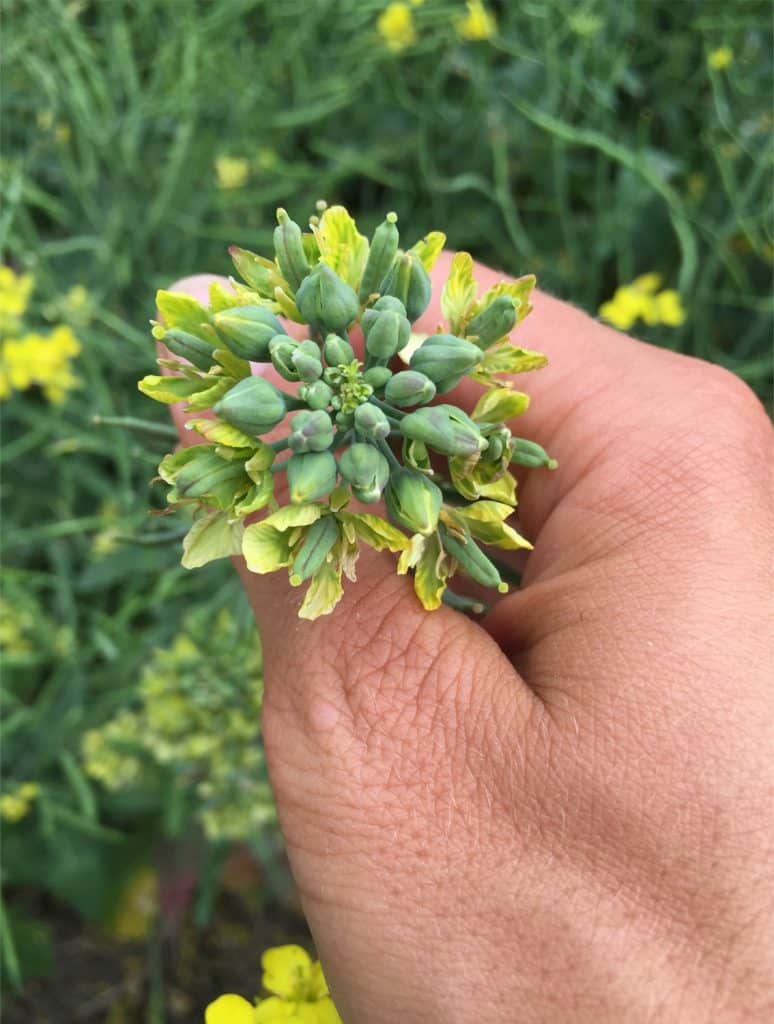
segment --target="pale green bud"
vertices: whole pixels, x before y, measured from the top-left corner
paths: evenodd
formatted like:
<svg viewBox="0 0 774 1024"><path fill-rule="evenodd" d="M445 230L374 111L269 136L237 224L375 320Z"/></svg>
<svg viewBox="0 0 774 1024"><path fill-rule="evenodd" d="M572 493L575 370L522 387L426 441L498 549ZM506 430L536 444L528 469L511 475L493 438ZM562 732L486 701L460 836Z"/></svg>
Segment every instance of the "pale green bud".
<svg viewBox="0 0 774 1024"><path fill-rule="evenodd" d="M281 323L269 310L259 305L233 307L214 314L213 323L217 333L223 340L225 345L236 355L244 359L262 362L269 361L269 344L276 335L287 335Z"/></svg>
<svg viewBox="0 0 774 1024"><path fill-rule="evenodd" d="M546 451L537 443L526 439L518 438L513 438L512 445L511 461L523 466L532 468L543 467L551 469L556 469L558 463L548 455Z"/></svg>
<svg viewBox="0 0 774 1024"><path fill-rule="evenodd" d="M387 382L384 394L387 402L402 407L408 407L428 403L435 395L436 391L434 383L424 374L413 370L399 371Z"/></svg>
<svg viewBox="0 0 774 1024"><path fill-rule="evenodd" d="M462 378L472 371L482 358L482 352L476 345L450 334L429 335L422 344L413 354L410 361L410 368L420 371L430 378L436 385L438 392L442 393L449 390L458 384Z"/></svg>
<svg viewBox="0 0 774 1024"><path fill-rule="evenodd" d="M339 538L339 530L335 517L331 515L325 515L312 524L309 528L303 541L293 559L291 571L291 582L296 586L313 575L323 564L327 556Z"/></svg>
<svg viewBox="0 0 774 1024"><path fill-rule="evenodd" d="M274 367L283 378L290 381L296 381L300 378L293 360L293 354L299 346L297 341L285 335L279 335L271 339L268 349L270 359Z"/></svg>
<svg viewBox="0 0 774 1024"><path fill-rule="evenodd" d="M323 367L318 346L313 342L302 342L300 346L294 351L291 358L300 380L310 384L319 379L323 372Z"/></svg>
<svg viewBox="0 0 774 1024"><path fill-rule="evenodd" d="M333 395L333 390L324 382L319 380L309 384L303 384L299 390L299 397L313 410L322 410L326 409L330 406Z"/></svg>
<svg viewBox="0 0 774 1024"><path fill-rule="evenodd" d="M274 244L277 263L283 276L293 291L297 290L306 276L311 272L303 245L301 229L298 224L291 220L285 210L281 208L277 210L278 227L274 230Z"/></svg>
<svg viewBox="0 0 774 1024"><path fill-rule="evenodd" d="M287 411L285 398L281 392L268 381L259 376L251 376L237 382L214 407L215 414L249 435L258 435L268 432L283 419Z"/></svg>
<svg viewBox="0 0 774 1024"><path fill-rule="evenodd" d="M343 452L339 459L339 469L342 476L352 487L354 497L366 503L372 503L379 500L390 475L390 467L386 457L372 445L358 442L353 444Z"/></svg>
<svg viewBox="0 0 774 1024"><path fill-rule="evenodd" d="M378 440L388 437L391 429L389 421L383 411L369 401L358 406L354 412L354 423L359 435L370 440Z"/></svg>
<svg viewBox="0 0 774 1024"><path fill-rule="evenodd" d="M396 260L381 283L379 289L382 295L390 295L399 299L404 305L407 317L412 324L428 307L432 291L432 285L428 274L416 253L410 251L405 253Z"/></svg>
<svg viewBox="0 0 774 1024"><path fill-rule="evenodd" d="M437 526L442 502L442 493L438 487L422 473L407 469L392 472L384 493L387 511L392 521L410 531L427 535L433 532Z"/></svg>
<svg viewBox="0 0 774 1024"><path fill-rule="evenodd" d="M327 450L333 442L334 433L331 418L324 410L310 411L305 410L295 415L291 421L291 430L288 440L289 446L295 453L314 452L319 452Z"/></svg>
<svg viewBox="0 0 774 1024"><path fill-rule="evenodd" d="M376 366L368 369L363 372L363 379L376 391L381 391L392 376L392 372L388 367L380 366Z"/></svg>
<svg viewBox="0 0 774 1024"><path fill-rule="evenodd" d="M400 422L400 429L404 436L414 440L421 441L438 452L451 456L460 455L467 456L486 450L487 442L477 424L461 410L454 406L443 404L417 410L403 417Z"/></svg>
<svg viewBox="0 0 774 1024"><path fill-rule="evenodd" d="M293 454L287 462L287 476L290 500L295 504L301 504L323 498L330 494L336 485L337 469L335 458L330 451Z"/></svg>
<svg viewBox="0 0 774 1024"><path fill-rule="evenodd" d="M359 308L357 296L351 287L347 284L325 263L319 263L303 281L296 294L296 305L307 323L316 331L338 333L345 331L358 316Z"/></svg>
<svg viewBox="0 0 774 1024"><path fill-rule="evenodd" d="M408 319L394 311L388 310L382 310L377 312L371 311L372 315L364 324L365 347L367 352L372 356L378 359L390 359L409 343L410 335L410 325Z"/></svg>
<svg viewBox="0 0 774 1024"><path fill-rule="evenodd" d="M376 228L370 245L368 257L361 281L359 297L361 303L365 303L370 295L378 291L380 283L388 272L393 262L398 247L399 235L396 225L397 217L396 213L388 213L384 222Z"/></svg>
<svg viewBox="0 0 774 1024"><path fill-rule="evenodd" d="M164 345L173 353L185 359L193 365L202 370L208 370L212 367L214 360L214 348L212 344L179 328L172 328L165 331L162 340Z"/></svg>
<svg viewBox="0 0 774 1024"><path fill-rule="evenodd" d="M467 531L465 540L460 540L441 524L440 530L442 545L446 552L454 558L460 566L473 580L486 587L492 587L502 591L507 591L507 585L502 581L499 571L491 560L486 556Z"/></svg>
<svg viewBox="0 0 774 1024"><path fill-rule="evenodd" d="M491 304L468 323L465 333L471 338L475 335L475 343L478 348L483 350L510 333L515 325L517 317L517 308L512 297L507 295L500 295Z"/></svg>
<svg viewBox="0 0 774 1024"><path fill-rule="evenodd" d="M335 334L329 334L326 338L323 347L323 355L328 366L335 367L341 365L350 365L355 359L355 353L349 341Z"/></svg>

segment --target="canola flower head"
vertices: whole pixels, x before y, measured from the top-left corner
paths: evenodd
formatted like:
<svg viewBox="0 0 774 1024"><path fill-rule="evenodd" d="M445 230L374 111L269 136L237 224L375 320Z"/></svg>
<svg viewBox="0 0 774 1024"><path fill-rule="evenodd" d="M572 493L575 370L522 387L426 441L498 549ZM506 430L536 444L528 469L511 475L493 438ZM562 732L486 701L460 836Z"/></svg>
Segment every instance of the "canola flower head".
<svg viewBox="0 0 774 1024"><path fill-rule="evenodd" d="M411 6L404 2L392 2L382 11L377 20L377 30L388 48L393 52L398 53L413 45L416 41L416 33Z"/></svg>
<svg viewBox="0 0 774 1024"><path fill-rule="evenodd" d="M0 336L16 332L28 305L30 296L34 288L34 278L30 273L18 274L10 267L6 265L0 265Z"/></svg>
<svg viewBox="0 0 774 1024"><path fill-rule="evenodd" d="M250 164L247 158L224 155L220 155L215 158L215 173L218 187L223 190L232 190L241 188L247 183L250 173Z"/></svg>
<svg viewBox="0 0 774 1024"><path fill-rule="evenodd" d="M17 337L5 337L0 344L0 399L7 399L13 391L25 391L34 386L41 388L47 400L53 404L62 404L71 390L80 387L79 379L72 370L71 361L81 352L81 345L70 326L60 323L47 336L33 331Z"/></svg>
<svg viewBox="0 0 774 1024"><path fill-rule="evenodd" d="M7 791L0 796L0 818L9 823L14 824L24 819L29 813L40 792L40 785L35 782L28 781L20 784L12 790Z"/></svg>
<svg viewBox="0 0 774 1024"><path fill-rule="evenodd" d="M620 330L626 331L632 328L640 320L649 326L662 325L672 327L680 326L685 322L686 314L679 293L673 289L659 290L662 282L661 274L653 272L638 276L631 284L618 287L611 299L603 303L598 310L600 317Z"/></svg>
<svg viewBox="0 0 774 1024"><path fill-rule="evenodd" d="M717 71L721 71L727 69L733 62L734 57L733 50L727 44L714 49L707 54L707 62L710 68Z"/></svg>
<svg viewBox="0 0 774 1024"><path fill-rule="evenodd" d="M455 25L456 32L461 39L471 41L483 41L491 38L497 33L497 23L495 17L480 0L469 0L466 4L467 13L456 20Z"/></svg>
<svg viewBox="0 0 774 1024"><path fill-rule="evenodd" d="M159 292L156 302L163 322L154 324L153 338L168 337L185 361L163 362L178 375L148 375L137 386L148 397L166 404L186 401L190 428L201 435L201 443L165 456L158 468L171 510L188 506L195 520L183 543L182 565L192 569L240 553L250 571L260 574L286 570L290 586L306 588L297 614L307 620L331 613L344 594L344 579L356 582L356 564L363 546L396 554L396 572L413 576L415 594L427 611L439 607L450 579L458 572L502 586L480 545L508 548L514 542L505 521L516 507L516 484L511 465L553 470L557 463L531 441L515 436L508 423L527 409L528 396L513 389L512 375L545 367L543 354L511 344L511 334L530 312L535 275L499 282L481 293L469 253L456 253L442 294L435 334L412 332L433 297L430 274L446 239L436 230L401 250L397 215L390 211L368 239L345 207L319 203L306 231L283 209L277 210L273 258L233 247L230 252L244 284L212 288L209 306L181 293ZM432 404L436 395L448 392L465 378L483 386L484 394L470 415L451 403ZM448 500L469 504L472 527L444 524ZM252 372L249 360L272 366L295 392ZM157 727L184 715L169 702L151 715ZM304 325L299 342L287 334L282 319ZM169 735L158 758L172 758ZM640 282L647 298L657 284ZM375 509L358 512L355 501Z"/></svg>

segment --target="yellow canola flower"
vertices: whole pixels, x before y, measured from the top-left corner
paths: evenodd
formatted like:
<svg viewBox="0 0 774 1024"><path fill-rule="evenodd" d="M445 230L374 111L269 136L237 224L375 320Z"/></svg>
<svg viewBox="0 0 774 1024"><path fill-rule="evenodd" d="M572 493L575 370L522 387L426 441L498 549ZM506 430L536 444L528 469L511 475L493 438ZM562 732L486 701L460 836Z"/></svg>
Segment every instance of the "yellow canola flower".
<svg viewBox="0 0 774 1024"><path fill-rule="evenodd" d="M10 823L15 823L23 819L29 813L30 807L39 794L40 788L38 784L33 782L25 782L18 786L15 791L0 795L0 817Z"/></svg>
<svg viewBox="0 0 774 1024"><path fill-rule="evenodd" d="M21 318L26 310L30 295L34 287L34 278L30 273L17 275L13 269L5 265L0 265L0 334L7 334L17 330Z"/></svg>
<svg viewBox="0 0 774 1024"><path fill-rule="evenodd" d="M399 52L416 43L416 35L411 8L406 2L393 2L388 5L380 15L377 21L377 29L389 49L394 52Z"/></svg>
<svg viewBox="0 0 774 1024"><path fill-rule="evenodd" d="M734 56L733 51L729 46L724 45L713 50L708 54L707 61L710 68L717 71L724 70L732 64Z"/></svg>
<svg viewBox="0 0 774 1024"><path fill-rule="evenodd" d="M232 157L225 155L221 155L215 158L215 168L218 187L224 190L237 189L243 187L248 180L250 169L249 161L243 157Z"/></svg>
<svg viewBox="0 0 774 1024"><path fill-rule="evenodd" d="M656 295L655 300L658 310L659 322L667 326L680 326L685 322L686 316L679 293L673 289L667 289Z"/></svg>
<svg viewBox="0 0 774 1024"><path fill-rule="evenodd" d="M631 284L618 287L612 298L599 307L599 315L620 330L629 330L639 319L651 326L660 324L673 327L679 326L685 322L686 316L679 293L673 289L658 290L661 283L661 276L656 273L649 273L636 278Z"/></svg>
<svg viewBox="0 0 774 1024"><path fill-rule="evenodd" d="M497 33L497 23L494 15L485 8L481 0L469 0L466 4L468 14L456 20L455 28L459 37L466 40L479 41L490 39Z"/></svg>
<svg viewBox="0 0 774 1024"><path fill-rule="evenodd" d="M48 337L32 331L20 338L10 338L4 341L0 350L0 400L7 398L13 390L22 391L36 385L41 387L47 399L54 404L62 403L70 390L79 386L79 380L72 372L70 361L81 352L81 345L70 327L66 325L57 325Z"/></svg>
<svg viewBox="0 0 774 1024"><path fill-rule="evenodd" d="M233 994L223 994L207 1006L205 1012L205 1024L255 1024L255 1006L239 995Z"/></svg>

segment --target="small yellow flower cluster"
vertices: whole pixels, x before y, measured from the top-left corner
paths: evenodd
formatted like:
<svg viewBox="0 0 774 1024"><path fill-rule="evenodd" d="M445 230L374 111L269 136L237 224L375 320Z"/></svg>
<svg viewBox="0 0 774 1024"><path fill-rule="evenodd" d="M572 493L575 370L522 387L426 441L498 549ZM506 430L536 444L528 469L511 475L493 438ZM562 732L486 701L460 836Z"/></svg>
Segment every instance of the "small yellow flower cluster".
<svg viewBox="0 0 774 1024"><path fill-rule="evenodd" d="M661 277L655 273L648 273L637 278L629 285L620 286L611 299L602 304L599 309L599 315L620 330L629 330L640 318L649 326L658 325L677 327L684 323L686 316L679 293L673 289L659 290L661 283Z"/></svg>
<svg viewBox="0 0 774 1024"><path fill-rule="evenodd" d="M463 39L473 41L483 41L491 38L496 34L497 24L494 15L487 11L481 0L470 0L466 3L467 14L456 21L455 26L458 36Z"/></svg>
<svg viewBox="0 0 774 1024"><path fill-rule="evenodd" d="M31 806L38 796L40 791L39 784L32 782L23 782L13 790L0 796L0 817L10 823L15 823L23 819L29 812Z"/></svg>
<svg viewBox="0 0 774 1024"><path fill-rule="evenodd" d="M31 608L24 607L0 597L0 651L9 654L25 654L32 649L31 637L35 624L35 616Z"/></svg>
<svg viewBox="0 0 774 1024"><path fill-rule="evenodd" d="M420 5L423 0L411 0L411 4L404 2L394 2L387 5L377 20L377 28L388 49L396 53L404 50L416 43L417 35L411 7ZM486 9L481 0L469 0L466 4L467 13L456 18L454 22L455 31L460 39L474 41L488 40L496 34L497 24L494 15Z"/></svg>
<svg viewBox="0 0 774 1024"><path fill-rule="evenodd" d="M241 188L247 183L250 172L250 164L248 159L243 157L234 157L226 155L218 155L215 160L215 171L218 187L223 190L233 190Z"/></svg>
<svg viewBox="0 0 774 1024"><path fill-rule="evenodd" d="M725 70L732 64L734 56L733 51L729 46L725 45L712 50L707 57L707 62L710 68L717 71Z"/></svg>
<svg viewBox="0 0 774 1024"><path fill-rule="evenodd" d="M273 995L253 1003L236 994L224 994L208 1005L205 1011L205 1024L274 1024L281 1021L291 1024L341 1024L341 1019L330 997L328 986L319 961L313 961L305 950L295 944L267 949L262 955L263 987Z"/></svg>
<svg viewBox="0 0 774 1024"><path fill-rule="evenodd" d="M35 385L41 387L47 400L57 405L64 401L69 391L78 386L79 382L71 368L71 360L81 352L81 346L71 328L64 324L56 325L50 335L46 336L34 331L22 332L22 321L35 281L30 274L17 275L10 267L0 265L0 400L7 399L13 391L24 391Z"/></svg>
<svg viewBox="0 0 774 1024"><path fill-rule="evenodd" d="M153 783L161 770L169 773L197 794L196 816L211 839L236 840L248 838L275 816L259 741L262 699L261 656L252 639L248 648L234 621L224 610L213 625L191 618L169 648L158 650L143 672L139 687L140 705L137 710L124 710L102 727L85 733L82 750L86 772L114 791Z"/></svg>

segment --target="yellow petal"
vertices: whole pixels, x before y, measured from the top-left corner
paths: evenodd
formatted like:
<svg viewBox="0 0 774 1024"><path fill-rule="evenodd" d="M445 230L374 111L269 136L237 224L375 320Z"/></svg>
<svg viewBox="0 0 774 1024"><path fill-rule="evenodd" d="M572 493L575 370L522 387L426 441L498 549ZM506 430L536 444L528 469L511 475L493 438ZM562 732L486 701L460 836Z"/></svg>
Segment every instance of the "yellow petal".
<svg viewBox="0 0 774 1024"><path fill-rule="evenodd" d="M205 1024L255 1024L256 1020L255 1006L239 995L231 994L223 994L205 1008Z"/></svg>
<svg viewBox="0 0 774 1024"><path fill-rule="evenodd" d="M304 998L311 975L312 962L308 953L299 945L289 944L268 949L263 954L261 960L263 971L263 985L269 991L288 1000L299 1000Z"/></svg>
<svg viewBox="0 0 774 1024"><path fill-rule="evenodd" d="M470 315L470 310L475 300L476 286L473 274L473 263L472 256L466 252L457 252L453 257L448 279L442 291L441 300L442 313L449 321L452 332L459 331Z"/></svg>

